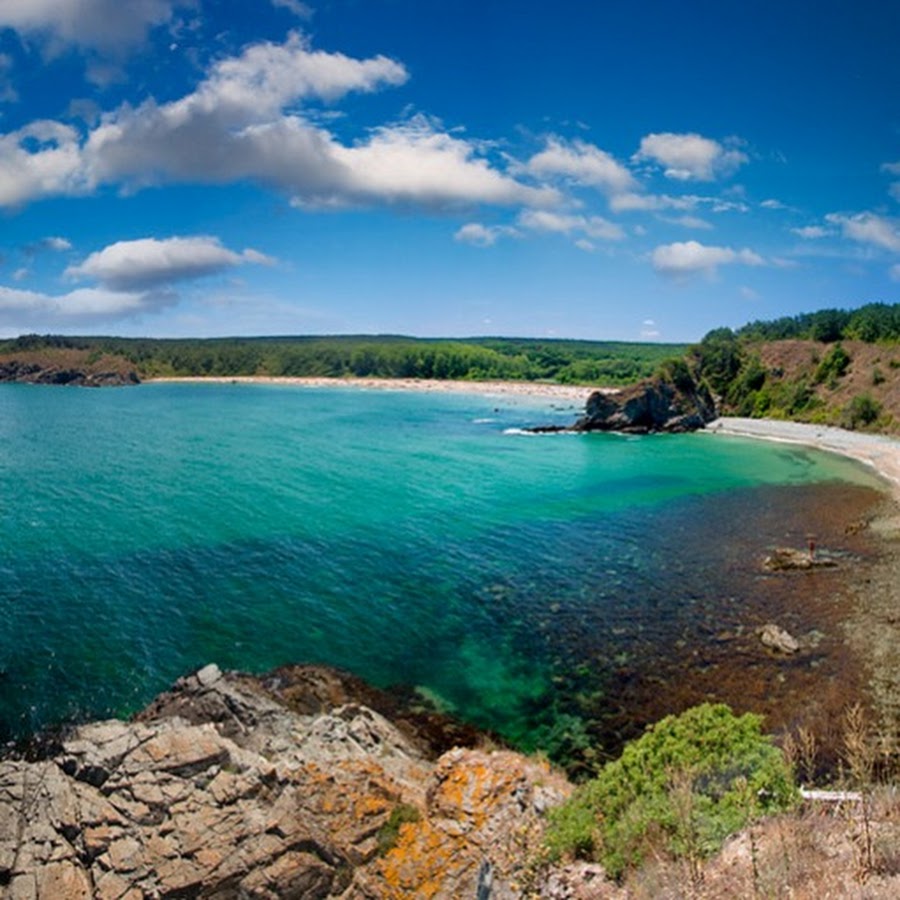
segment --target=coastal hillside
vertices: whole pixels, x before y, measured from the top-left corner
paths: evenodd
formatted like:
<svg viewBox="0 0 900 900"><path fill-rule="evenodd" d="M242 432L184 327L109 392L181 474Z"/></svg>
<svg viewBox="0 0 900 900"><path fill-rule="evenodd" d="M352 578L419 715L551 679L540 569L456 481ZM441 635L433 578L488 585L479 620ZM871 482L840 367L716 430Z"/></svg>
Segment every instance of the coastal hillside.
<svg viewBox="0 0 900 900"><path fill-rule="evenodd" d="M740 416L778 418L893 434L900 433L900 305L873 304L852 312L829 310L768 323L753 323L735 332L729 329L715 329L688 352L687 360L697 378L705 381L717 396L720 412Z"/></svg>

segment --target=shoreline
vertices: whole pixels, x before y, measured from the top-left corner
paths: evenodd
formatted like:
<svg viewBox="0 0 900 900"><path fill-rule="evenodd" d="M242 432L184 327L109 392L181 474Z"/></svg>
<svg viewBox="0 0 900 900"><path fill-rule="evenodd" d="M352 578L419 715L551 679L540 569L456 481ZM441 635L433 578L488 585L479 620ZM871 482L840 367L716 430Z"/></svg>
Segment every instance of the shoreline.
<svg viewBox="0 0 900 900"><path fill-rule="evenodd" d="M463 393L489 395L506 395L585 402L590 395L597 391L616 393L618 389L578 385L564 385L544 382L514 381L473 381L403 378L379 378L361 377L347 378L323 377L228 376L178 376L145 379L142 384L167 383L259 384L264 385L280 385L313 388L347 388L365 390L410 391L429 393Z"/></svg>
<svg viewBox="0 0 900 900"><path fill-rule="evenodd" d="M815 449L834 453L857 461L871 468L886 482L894 501L900 501L900 440L881 435L847 431L837 427L770 419L755 419L732 417L721 417L709 423L700 433L758 439L777 442L804 445Z"/></svg>

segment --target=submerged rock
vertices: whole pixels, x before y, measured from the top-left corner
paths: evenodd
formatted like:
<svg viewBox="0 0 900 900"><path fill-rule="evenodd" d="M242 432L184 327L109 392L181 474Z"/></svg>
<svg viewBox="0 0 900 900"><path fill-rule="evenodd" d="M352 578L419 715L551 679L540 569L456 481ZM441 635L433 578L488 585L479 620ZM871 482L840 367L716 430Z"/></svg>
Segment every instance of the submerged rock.
<svg viewBox="0 0 900 900"><path fill-rule="evenodd" d="M804 571L819 568L832 568L837 566L837 562L829 557L812 555L809 551L792 548L776 548L772 553L764 559L763 566L766 570L771 572L798 570Z"/></svg>
<svg viewBox="0 0 900 900"><path fill-rule="evenodd" d="M763 645L778 652L788 655L798 652L800 648L799 642L788 632L776 624L772 623L768 623L760 629L759 633L760 639Z"/></svg>
<svg viewBox="0 0 900 900"><path fill-rule="evenodd" d="M238 897L370 898L424 896L439 898L472 897L489 882L493 898L520 898L523 869L543 837L544 811L567 795L571 785L544 765L507 751L452 750L433 760L427 743L352 697L353 677L318 667L292 667L260 679L206 667L179 682L131 722L107 721L77 727L49 759L0 761L0 882L13 898Z"/></svg>

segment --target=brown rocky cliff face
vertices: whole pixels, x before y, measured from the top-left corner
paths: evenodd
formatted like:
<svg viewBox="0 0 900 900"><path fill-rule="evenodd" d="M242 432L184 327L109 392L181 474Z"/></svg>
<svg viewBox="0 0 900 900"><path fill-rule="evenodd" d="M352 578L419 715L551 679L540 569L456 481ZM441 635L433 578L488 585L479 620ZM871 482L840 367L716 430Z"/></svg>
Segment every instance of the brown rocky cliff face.
<svg viewBox="0 0 900 900"><path fill-rule="evenodd" d="M544 810L570 790L564 779L514 753L456 749L432 761L426 743L348 695L348 679L324 669L286 670L267 679L228 674L210 666L180 681L132 722L110 721L77 727L53 758L37 762L0 761L0 895L12 898L170 898L471 897L512 898L522 896L524 867L541 840ZM399 826L392 849L384 846L385 825L399 806L416 811L413 820Z"/></svg>

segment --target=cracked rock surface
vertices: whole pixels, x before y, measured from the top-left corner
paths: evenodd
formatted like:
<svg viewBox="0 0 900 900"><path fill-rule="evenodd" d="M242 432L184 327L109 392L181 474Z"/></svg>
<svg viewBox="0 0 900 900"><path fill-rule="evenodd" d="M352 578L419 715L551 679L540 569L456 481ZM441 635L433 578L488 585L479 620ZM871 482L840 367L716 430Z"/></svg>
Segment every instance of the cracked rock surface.
<svg viewBox="0 0 900 900"><path fill-rule="evenodd" d="M25 900L178 898L471 897L513 898L523 896L527 862L543 834L543 811L568 793L569 785L545 766L511 752L453 749L440 755L405 722L395 724L363 702L355 679L321 667L288 667L260 679L207 667L177 682L131 722L113 720L76 727L51 757L37 761L0 760L0 896Z"/></svg>

